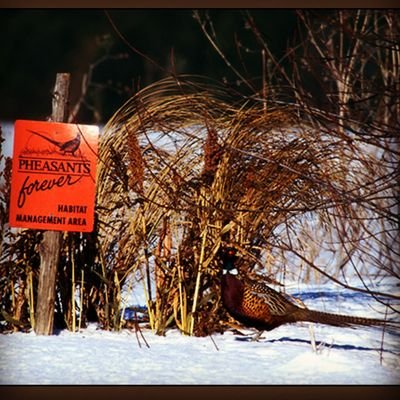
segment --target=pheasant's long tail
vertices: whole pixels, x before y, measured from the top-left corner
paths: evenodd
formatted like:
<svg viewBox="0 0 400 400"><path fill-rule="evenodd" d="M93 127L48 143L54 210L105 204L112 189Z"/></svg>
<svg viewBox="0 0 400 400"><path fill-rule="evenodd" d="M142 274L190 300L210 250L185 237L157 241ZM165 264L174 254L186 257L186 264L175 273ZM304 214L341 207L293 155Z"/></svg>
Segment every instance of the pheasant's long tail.
<svg viewBox="0 0 400 400"><path fill-rule="evenodd" d="M298 321L305 321L318 323L341 327L362 326L388 326L398 328L400 328L399 324L395 322L378 319L360 317L337 314L322 312L314 310L306 309L298 309L296 313L296 317Z"/></svg>
<svg viewBox="0 0 400 400"><path fill-rule="evenodd" d="M51 143L59 147L60 147L60 142L54 140L39 133L32 130L28 130L32 133L40 137L41 137Z"/></svg>

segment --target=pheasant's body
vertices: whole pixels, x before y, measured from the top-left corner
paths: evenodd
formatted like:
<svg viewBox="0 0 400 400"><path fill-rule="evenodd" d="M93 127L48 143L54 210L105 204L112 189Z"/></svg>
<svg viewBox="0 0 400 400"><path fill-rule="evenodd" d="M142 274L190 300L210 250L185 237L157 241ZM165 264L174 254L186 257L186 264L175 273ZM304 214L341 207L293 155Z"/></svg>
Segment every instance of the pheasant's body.
<svg viewBox="0 0 400 400"><path fill-rule="evenodd" d="M247 326L269 331L283 324L304 321L319 323L343 327L362 325L368 326L375 325L379 326L387 323L383 320L327 313L313 310L297 306L282 294L262 283L254 283L248 284L243 282L235 275L229 272L236 269L233 266L234 258L223 257L224 267L225 268L221 283L222 300L225 307L232 317Z"/></svg>

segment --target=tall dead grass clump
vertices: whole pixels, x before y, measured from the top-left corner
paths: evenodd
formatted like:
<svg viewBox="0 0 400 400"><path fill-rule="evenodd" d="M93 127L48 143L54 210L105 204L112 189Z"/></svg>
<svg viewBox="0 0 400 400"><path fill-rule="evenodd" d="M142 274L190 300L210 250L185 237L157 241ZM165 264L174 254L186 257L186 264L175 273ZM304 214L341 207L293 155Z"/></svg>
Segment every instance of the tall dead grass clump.
<svg viewBox="0 0 400 400"><path fill-rule="evenodd" d="M222 328L219 322L225 318L219 303L219 279L215 257L220 245L232 241L244 255L248 272L267 271L254 260L268 258L269 273L280 278L289 274L300 279L302 267L316 271L324 277L339 280L328 269L321 265L320 252L336 254L340 245L345 245L345 259L366 240L366 230L360 227L360 221L368 220L371 212L377 211L372 201L377 175L386 173L374 154L364 151L362 144L345 141L334 128L317 129L292 106L265 109L264 103L247 101L239 102L225 89L200 80L185 77L177 79L169 78L148 87L137 94L117 112L104 129L101 145L98 194L100 239L106 269L117 274L121 283L133 274L141 278L146 294L151 328L162 335L168 327L176 326L188 335L204 335ZM319 250L309 259L303 251L310 245ZM318 232L300 230L307 224L318 227Z"/></svg>

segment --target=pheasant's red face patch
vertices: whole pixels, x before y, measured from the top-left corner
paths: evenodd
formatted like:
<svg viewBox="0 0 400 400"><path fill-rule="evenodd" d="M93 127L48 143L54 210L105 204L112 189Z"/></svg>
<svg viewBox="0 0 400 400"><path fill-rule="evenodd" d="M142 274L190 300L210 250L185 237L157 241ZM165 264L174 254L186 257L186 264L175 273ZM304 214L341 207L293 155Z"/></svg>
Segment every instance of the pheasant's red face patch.
<svg viewBox="0 0 400 400"><path fill-rule="evenodd" d="M234 256L236 253L234 249L229 249L228 252L229 257L230 256Z"/></svg>

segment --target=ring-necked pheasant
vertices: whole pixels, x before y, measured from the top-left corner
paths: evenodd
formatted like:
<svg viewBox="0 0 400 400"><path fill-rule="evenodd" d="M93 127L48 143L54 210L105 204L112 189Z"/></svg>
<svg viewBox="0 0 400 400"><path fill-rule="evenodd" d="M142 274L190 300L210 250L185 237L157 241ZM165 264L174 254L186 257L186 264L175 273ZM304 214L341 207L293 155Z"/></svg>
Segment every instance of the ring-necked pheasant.
<svg viewBox="0 0 400 400"><path fill-rule="evenodd" d="M74 155L75 153L78 149L80 145L81 141L81 136L79 132L78 133L76 137L70 140L64 142L60 142L52 139L38 132L31 130L27 130L30 132L42 138L56 146L65 155L68 153Z"/></svg>
<svg viewBox="0 0 400 400"><path fill-rule="evenodd" d="M347 327L360 325L369 326L382 326L387 324L387 321L376 319L328 313L300 307L292 302L282 294L276 291L263 283L254 283L248 284L237 278L238 271L235 264L238 258L235 248L223 248L220 252L220 257L222 262L223 274L221 280L221 288L223 305L232 317L246 326L255 328L261 331L269 331L283 324L305 321L325 324L334 326Z"/></svg>

